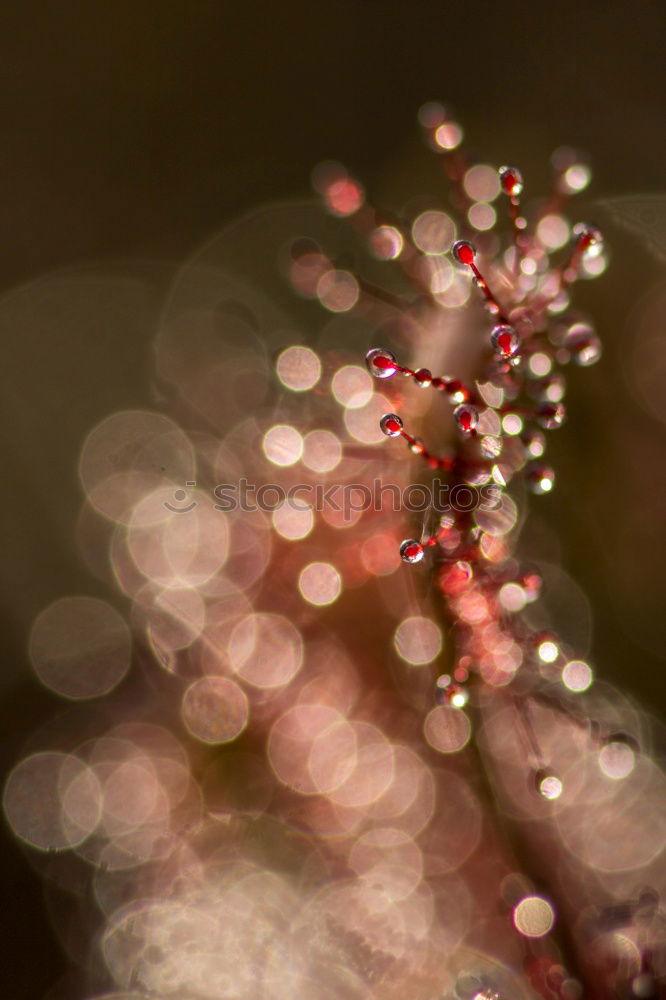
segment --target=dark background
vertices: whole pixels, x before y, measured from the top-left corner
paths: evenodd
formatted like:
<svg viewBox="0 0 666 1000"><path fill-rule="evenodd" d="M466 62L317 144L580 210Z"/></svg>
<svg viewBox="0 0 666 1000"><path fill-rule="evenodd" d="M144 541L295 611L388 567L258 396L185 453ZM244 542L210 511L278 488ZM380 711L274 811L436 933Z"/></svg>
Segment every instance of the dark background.
<svg viewBox="0 0 666 1000"><path fill-rule="evenodd" d="M148 406L149 343L160 297L142 303L141 321L128 316L123 338L103 321L82 336L81 324L63 322L55 339L46 327L25 329L12 306L14 290L52 269L134 258L176 265L225 222L260 202L307 192L311 167L322 158L340 158L375 190L428 169L414 118L420 103L438 97L455 107L474 151L487 162L516 161L536 190L547 183L549 151L563 142L588 149L595 166L594 185L582 204L593 211L595 198L665 192L664 106L666 93L664 9L660 2L459 3L425 0L242 0L114 0L110 3L44 2L6 5L0 20L0 268L4 443L2 725L5 765L14 763L28 735L56 706L33 682L25 651L30 623L40 608L62 594L97 592L74 552L73 530L80 499L75 465L82 438L94 423L113 409ZM656 288L664 272L653 247L664 235L647 199L648 242L609 223L613 270L580 294L594 314L607 349L602 365L573 379L570 422L556 445L562 488L544 501L543 516L552 519L562 540L561 562L589 595L596 623L593 657L597 670L653 709L665 703L662 557L666 536L661 510L664 482L664 425L649 417L630 375L631 331L635 310ZM41 884L8 836L3 844L2 997L41 998L66 968L42 902Z"/></svg>

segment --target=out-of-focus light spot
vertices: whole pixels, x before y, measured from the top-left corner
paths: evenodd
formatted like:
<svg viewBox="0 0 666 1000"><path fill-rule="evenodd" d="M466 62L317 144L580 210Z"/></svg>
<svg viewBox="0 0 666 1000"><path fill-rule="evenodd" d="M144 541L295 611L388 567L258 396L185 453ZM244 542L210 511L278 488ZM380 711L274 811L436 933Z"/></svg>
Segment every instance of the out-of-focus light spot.
<svg viewBox="0 0 666 1000"><path fill-rule="evenodd" d="M320 513L323 521L331 527L337 529L346 529L357 523L367 509L371 498L367 488L361 484L351 485L347 492L342 484L334 485L324 492Z"/></svg>
<svg viewBox="0 0 666 1000"><path fill-rule="evenodd" d="M446 706L439 706L432 709L428 714L424 722L424 735L426 740L432 748L442 753L455 753L463 749L470 739L471 733L471 726L468 718L463 711L457 708Z"/></svg>
<svg viewBox="0 0 666 1000"><path fill-rule="evenodd" d="M565 218L556 214L548 214L539 221L536 232L540 242L546 249L551 250L558 249L566 244L570 236L570 228L569 224Z"/></svg>
<svg viewBox="0 0 666 1000"><path fill-rule="evenodd" d="M537 466L530 467L527 476L527 480L531 491L538 495L543 495L551 492L554 486L554 472L552 468L548 466Z"/></svg>
<svg viewBox="0 0 666 1000"><path fill-rule="evenodd" d="M599 769L595 780L594 771L587 770L585 758L580 759L580 775L587 773L590 793L579 795L577 804L558 825L567 848L602 878L608 873L617 873L624 882L628 879L650 881L650 874L638 870L652 864L663 851L666 822L665 796L666 786L663 770L649 758L635 753L637 747L627 735L618 733L606 743L622 743L604 756L604 765L612 774L604 773L598 753L590 757ZM632 777L626 778L625 772L632 758L635 762ZM579 773L574 766L570 773L574 783ZM617 752L618 761L612 761Z"/></svg>
<svg viewBox="0 0 666 1000"><path fill-rule="evenodd" d="M314 168L311 178L313 187L322 197L329 212L339 217L344 217L354 214L362 205L364 201L364 194L363 189L359 182L349 176L347 169L341 164L335 161L323 161Z"/></svg>
<svg viewBox="0 0 666 1000"><path fill-rule="evenodd" d="M581 271L584 277L588 277L592 278L601 275L608 268L608 257L602 252L595 256L586 255L581 262Z"/></svg>
<svg viewBox="0 0 666 1000"><path fill-rule="evenodd" d="M366 570L373 575L378 576L388 575L394 572L401 564L398 545L395 536L383 532L379 532L365 540L361 548L361 561Z"/></svg>
<svg viewBox="0 0 666 1000"><path fill-rule="evenodd" d="M345 718L339 717L319 733L312 742L308 758L308 770L319 792L324 795L329 795L347 781L356 767L358 748L357 736L353 727Z"/></svg>
<svg viewBox="0 0 666 1000"><path fill-rule="evenodd" d="M147 619L149 639L156 649L172 652L189 647L201 635L206 621L206 607L202 596L198 588L168 587L155 593L153 588L148 587L137 597Z"/></svg>
<svg viewBox="0 0 666 1000"><path fill-rule="evenodd" d="M491 469L492 482L502 488L506 487L508 479L507 473L511 471L507 466L501 463L494 463ZM482 483L487 480L481 480Z"/></svg>
<svg viewBox="0 0 666 1000"><path fill-rule="evenodd" d="M325 606L331 604L339 597L342 587L342 583L340 575L336 568L329 563L321 562L312 562L302 570L299 577L299 589L304 599L315 606Z"/></svg>
<svg viewBox="0 0 666 1000"><path fill-rule="evenodd" d="M579 150L570 146L560 146L555 149L551 156L551 163L554 170L558 173L563 173L571 166L585 163L585 155Z"/></svg>
<svg viewBox="0 0 666 1000"><path fill-rule="evenodd" d="M303 452L303 439L299 431L292 426L278 423L265 432L262 442L262 447L265 455L272 463L281 467L293 466L301 457Z"/></svg>
<svg viewBox="0 0 666 1000"><path fill-rule="evenodd" d="M426 280L433 295L438 296L443 295L451 286L455 279L455 270L449 259L445 257L431 257L429 258L419 258L418 262L427 268Z"/></svg>
<svg viewBox="0 0 666 1000"><path fill-rule="evenodd" d="M499 563L506 559L508 552L507 546L501 536L494 536L484 532L481 536L479 543L484 557L490 562Z"/></svg>
<svg viewBox="0 0 666 1000"><path fill-rule="evenodd" d="M523 898L513 909L513 922L518 932L527 937L534 938L540 938L549 933L553 926L555 921L554 909L548 901L538 896L530 896Z"/></svg>
<svg viewBox="0 0 666 1000"><path fill-rule="evenodd" d="M484 202L477 202L470 206L467 213L469 222L477 231L487 231L493 228L496 222L497 216L493 206Z"/></svg>
<svg viewBox="0 0 666 1000"><path fill-rule="evenodd" d="M612 740L599 751L599 765L603 773L608 777L615 780L620 780L628 776L634 769L636 762L636 756L632 747L623 741Z"/></svg>
<svg viewBox="0 0 666 1000"><path fill-rule="evenodd" d="M302 794L318 794L320 790L309 769L308 762L314 745L319 736L335 727L335 731L346 720L335 708L322 704L297 704L286 711L271 726L267 746L267 754L269 762L278 780ZM337 775L332 778L329 774L328 780L329 786L335 783Z"/></svg>
<svg viewBox="0 0 666 1000"><path fill-rule="evenodd" d="M446 308L455 309L465 306L469 300L471 292L471 283L466 273L455 273L450 284L445 291L437 294L437 302Z"/></svg>
<svg viewBox="0 0 666 1000"><path fill-rule="evenodd" d="M394 645L401 658L412 665L420 665L431 662L441 652L443 640L441 630L437 624L429 618L418 616L405 618L398 626L394 636Z"/></svg>
<svg viewBox="0 0 666 1000"><path fill-rule="evenodd" d="M529 430L523 438L523 444L528 455L532 458L539 458L543 456L545 451L545 436L542 431Z"/></svg>
<svg viewBox="0 0 666 1000"><path fill-rule="evenodd" d="M543 352L536 352L530 356L528 363L528 369L531 374L536 377L543 377L549 374L552 368L552 360L548 355Z"/></svg>
<svg viewBox="0 0 666 1000"><path fill-rule="evenodd" d="M339 404L349 409L358 409L366 405L372 397L373 391L372 379L367 370L355 365L345 365L338 370L333 377L331 385L332 393Z"/></svg>
<svg viewBox="0 0 666 1000"><path fill-rule="evenodd" d="M537 270L537 261L532 257L526 256L522 258L520 265L520 269L523 274L527 276L532 276L536 274Z"/></svg>
<svg viewBox="0 0 666 1000"><path fill-rule="evenodd" d="M249 705L247 697L239 685L229 678L221 677L204 677L193 682L186 690L182 700L181 711L184 724L194 737L204 743L215 744L227 743L235 739L246 727L249 715Z"/></svg>
<svg viewBox="0 0 666 1000"><path fill-rule="evenodd" d="M491 166L483 164L478 164L469 168L466 172L463 179L463 187L469 198L477 202L490 202L497 198L501 189L500 179L497 169Z"/></svg>
<svg viewBox="0 0 666 1000"><path fill-rule="evenodd" d="M551 300L547 308L548 312L553 315L558 315L564 312L569 307L571 299L569 294L563 289Z"/></svg>
<svg viewBox="0 0 666 1000"><path fill-rule="evenodd" d="M501 427L500 419L498 413L491 407L479 411L478 422L476 425L476 430L478 434L487 435L499 435Z"/></svg>
<svg viewBox="0 0 666 1000"><path fill-rule="evenodd" d="M257 967L252 960L260 941L267 955L272 954L283 930L286 916L294 907L293 892L284 880L271 871L250 865L231 854L224 876L212 866L205 874L191 855L185 868L180 858L171 871L171 886L164 885L157 898L140 898L131 905L123 906L113 914L102 937L101 951L115 983L129 991L111 995L116 1000L137 1000L136 983L144 996L181 998L195 996L211 998L256 996ZM287 993L281 990L282 996L304 996L310 994L307 976L292 972L291 965L280 954L281 964L262 966L262 982L287 984Z"/></svg>
<svg viewBox="0 0 666 1000"><path fill-rule="evenodd" d="M396 260L400 255L404 246L404 241L402 235L399 230L392 226L387 225L383 225L375 228L370 235L369 240L371 250L374 256L380 260Z"/></svg>
<svg viewBox="0 0 666 1000"><path fill-rule="evenodd" d="M83 446L79 464L79 473L83 487L90 502L104 516L121 523L128 523L136 504L147 494L165 484L182 483L195 479L195 458L192 444L184 433L173 421L162 415L145 411L121 411L106 418L90 432Z"/></svg>
<svg viewBox="0 0 666 1000"><path fill-rule="evenodd" d="M289 502L285 502L272 513L273 527L280 536L290 541L301 540L311 533L314 523L314 513L310 507L304 508L293 504Z"/></svg>
<svg viewBox="0 0 666 1000"><path fill-rule="evenodd" d="M300 254L289 264L289 278L295 291L304 298L312 299L316 298L318 282L331 268L330 261L320 252L316 250Z"/></svg>
<svg viewBox="0 0 666 1000"><path fill-rule="evenodd" d="M448 700L450 705L456 708L461 709L465 707L469 700L469 692L464 688L459 688L461 689L452 690Z"/></svg>
<svg viewBox="0 0 666 1000"><path fill-rule="evenodd" d="M444 122L436 128L434 135L434 141L439 148L445 151L450 151L456 149L462 141L463 137L463 130L457 123L451 122Z"/></svg>
<svg viewBox="0 0 666 1000"><path fill-rule="evenodd" d="M563 789L563 784L560 778L553 774L549 773L540 773L537 778L537 788L540 794L546 799L551 801L555 800L561 796Z"/></svg>
<svg viewBox="0 0 666 1000"><path fill-rule="evenodd" d="M516 436L520 434L523 428L523 419L517 414L508 413L502 419L502 428L505 434L512 436Z"/></svg>
<svg viewBox="0 0 666 1000"><path fill-rule="evenodd" d="M524 589L518 583L506 583L500 588L499 595L499 599L500 603L505 610L509 612L514 613L521 611L525 606L526 602L526 597Z"/></svg>
<svg viewBox="0 0 666 1000"><path fill-rule="evenodd" d="M412 239L416 247L426 254L431 255L439 255L448 252L456 234L455 226L450 217L441 211L430 210L422 213L416 218L412 225Z"/></svg>
<svg viewBox="0 0 666 1000"><path fill-rule="evenodd" d="M335 181L348 176L347 168L340 162L332 160L325 160L316 164L311 173L311 181L313 189L321 195L324 195L327 188Z"/></svg>
<svg viewBox="0 0 666 1000"><path fill-rule="evenodd" d="M272 724L267 746L268 758L278 780L304 795L320 794L323 787L336 804L350 808L359 808L377 801L389 788L394 776L394 749L377 727L361 722L347 723L341 713L329 706L321 704L299 704L289 709Z"/></svg>
<svg viewBox="0 0 666 1000"><path fill-rule="evenodd" d="M109 604L97 599L83 596L61 598L40 613L31 630L29 652L35 672L45 686L59 695L75 700L102 696L111 691L124 677L130 665L131 641L129 629L123 618Z"/></svg>
<svg viewBox="0 0 666 1000"><path fill-rule="evenodd" d="M377 801L389 788L394 776L394 748L378 728L368 723L355 721L351 723L356 739L356 750L353 769L343 783L329 793L329 797L338 805L350 808L363 808Z"/></svg>
<svg viewBox="0 0 666 1000"><path fill-rule="evenodd" d="M229 548L229 526L202 491L188 492L176 489L166 497L161 490L148 494L135 508L127 538L127 545L136 566L146 578L163 587L199 587L217 573L227 559Z"/></svg>
<svg viewBox="0 0 666 1000"><path fill-rule="evenodd" d="M374 804L370 814L374 821L387 822L415 836L422 831L432 817L435 805L434 779L430 770L419 756L406 746L400 744L393 746L393 772L390 785L379 801Z"/></svg>
<svg viewBox="0 0 666 1000"><path fill-rule="evenodd" d="M633 978L631 984L631 992L640 1000L651 1000L655 995L656 983L654 975L650 973L641 973Z"/></svg>
<svg viewBox="0 0 666 1000"><path fill-rule="evenodd" d="M551 640L545 640L539 644L537 651L540 660L546 664L551 664L555 662L559 655L559 648L557 644Z"/></svg>
<svg viewBox="0 0 666 1000"><path fill-rule="evenodd" d="M502 451L502 441L499 436L491 435L486 435L481 438L480 447L483 455L488 458L498 458Z"/></svg>
<svg viewBox="0 0 666 1000"><path fill-rule="evenodd" d="M564 172L560 180L560 185L570 193L576 193L587 187L591 179L591 171L587 165L581 163L577 163L567 168Z"/></svg>
<svg viewBox="0 0 666 1000"><path fill-rule="evenodd" d="M508 533L516 524L518 513L516 504L508 494L502 493L497 504L493 509L485 510L478 508L474 513L474 518L477 524L487 535L498 538Z"/></svg>
<svg viewBox="0 0 666 1000"><path fill-rule="evenodd" d="M279 356L276 365L276 372L283 385L295 392L302 392L313 388L319 380L321 375L321 363L316 353L307 347L295 345L284 349Z"/></svg>
<svg viewBox="0 0 666 1000"><path fill-rule="evenodd" d="M438 101L428 101L419 107L417 115L419 123L423 128L432 129L447 119L447 112L444 106Z"/></svg>
<svg viewBox="0 0 666 1000"><path fill-rule="evenodd" d="M440 584L442 589L447 595L456 596L462 593L469 585L473 579L474 572L470 563L464 560L459 560L455 564L451 564L442 570L440 576Z"/></svg>
<svg viewBox="0 0 666 1000"><path fill-rule="evenodd" d="M257 613L245 616L233 628L227 648L230 664L243 680L259 688L274 688L288 683L300 669L303 661L303 641L300 633L292 623L282 616L270 613Z"/></svg>
<svg viewBox="0 0 666 1000"><path fill-rule="evenodd" d="M137 753L133 755L128 747L128 756L107 760L106 766L98 765L105 778L103 788L104 792L102 824L107 834L113 837L132 832L149 821L165 818L167 802L156 776L155 771L148 757Z"/></svg>
<svg viewBox="0 0 666 1000"><path fill-rule="evenodd" d="M360 184L349 176L335 180L329 184L324 193L325 204L331 214L341 217L346 217L352 215L362 206L364 199L364 193Z"/></svg>
<svg viewBox="0 0 666 1000"><path fill-rule="evenodd" d="M586 662L579 660L572 660L565 664L562 671L562 682L571 692L582 692L588 689L593 681L593 672L591 667Z"/></svg>
<svg viewBox="0 0 666 1000"><path fill-rule="evenodd" d="M465 622L472 625L479 624L487 619L489 609L487 600L483 594L472 591L461 594L456 600L456 606L459 617Z"/></svg>
<svg viewBox="0 0 666 1000"><path fill-rule="evenodd" d="M346 429L352 438L364 444L375 444L385 439L380 427L380 421L382 416L392 411L392 404L386 397L378 393L374 393L368 403L359 409L344 408L344 422Z"/></svg>
<svg viewBox="0 0 666 1000"><path fill-rule="evenodd" d="M387 894L390 899L404 899L413 892L421 881L423 872L423 863L422 852L412 838L402 831L390 828L376 828L366 832L354 842L349 854L349 867L372 886L380 886Z"/></svg>
<svg viewBox="0 0 666 1000"><path fill-rule="evenodd" d="M499 386L494 384L490 381L477 381L476 386L480 396L488 408L498 408L502 406L505 394L504 389ZM498 423L496 433L499 433L499 425Z"/></svg>
<svg viewBox="0 0 666 1000"><path fill-rule="evenodd" d="M353 274L344 270L329 270L322 275L317 284L317 296L323 306L331 312L338 313L350 311L358 302L360 291L358 283Z"/></svg>
<svg viewBox="0 0 666 1000"><path fill-rule="evenodd" d="M10 774L4 789L3 802L5 815L16 836L32 847L45 851L58 851L74 847L83 842L97 826L101 815L101 789L96 776L81 760L73 755L54 752L44 752L32 755L19 763Z"/></svg>
<svg viewBox="0 0 666 1000"><path fill-rule="evenodd" d="M315 472L324 473L331 471L338 466L342 457L342 447L339 439L335 434L327 430L314 430L305 435L303 449L303 462L306 467Z"/></svg>

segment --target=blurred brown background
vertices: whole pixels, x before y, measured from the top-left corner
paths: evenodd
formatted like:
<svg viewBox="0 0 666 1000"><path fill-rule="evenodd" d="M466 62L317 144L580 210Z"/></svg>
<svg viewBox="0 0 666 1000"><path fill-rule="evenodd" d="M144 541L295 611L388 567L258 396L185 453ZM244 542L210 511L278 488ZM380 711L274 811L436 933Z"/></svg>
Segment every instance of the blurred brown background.
<svg viewBox="0 0 666 1000"><path fill-rule="evenodd" d="M56 706L33 680L25 653L29 625L39 609L62 594L100 592L75 553L73 534L80 498L75 465L83 436L105 413L125 407L150 407L150 343L171 269L225 222L262 201L306 193L311 166L323 158L341 159L379 193L387 186L435 182L414 121L422 101L438 97L455 107L474 153L487 162L516 161L533 191L546 186L550 150L564 142L590 151L595 179L580 208L606 228L613 255L610 273L583 288L577 300L594 314L607 353L599 367L571 378L570 422L553 446L560 477L557 491L541 503L540 514L559 534L561 563L589 596L596 624L592 658L598 672L649 705L664 706L666 633L661 565L666 545L664 517L664 405L645 402L645 382L634 377L636 323L660 332L666 223L654 195L666 192L664 130L666 95L664 8L659 2L451 3L446 0L285 0L137 0L100 3L6 4L0 22L0 120L2 405L4 409L2 721L5 765L10 767L32 731ZM65 968L43 907L39 882L8 837L3 844L4 905L1 995L18 999L44 996ZM95 300L106 304L93 319L86 309L58 295L53 326L43 306L32 316L30 284L49 271L94 263L111 275L119 262L147 278L150 293L123 290L121 306L108 282ZM637 194L646 236L627 234L594 201ZM649 357L666 372L666 346Z"/></svg>

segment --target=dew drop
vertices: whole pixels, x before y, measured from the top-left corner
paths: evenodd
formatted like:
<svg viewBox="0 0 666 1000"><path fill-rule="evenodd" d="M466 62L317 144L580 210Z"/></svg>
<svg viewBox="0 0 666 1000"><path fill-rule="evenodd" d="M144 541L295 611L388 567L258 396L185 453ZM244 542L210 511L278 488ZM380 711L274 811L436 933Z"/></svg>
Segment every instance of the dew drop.
<svg viewBox="0 0 666 1000"><path fill-rule="evenodd" d="M416 539L406 539L401 543L399 551L403 561L410 564L418 563L424 558L424 548Z"/></svg>
<svg viewBox="0 0 666 1000"><path fill-rule="evenodd" d="M398 367L394 355L383 348L378 347L370 350L366 355L365 361L370 374L375 377L384 379L393 376L396 372Z"/></svg>
<svg viewBox="0 0 666 1000"><path fill-rule="evenodd" d="M523 187L523 178L521 173L516 167L508 166L499 167L499 176L502 189L507 196L514 198L518 197L522 193Z"/></svg>
<svg viewBox="0 0 666 1000"><path fill-rule="evenodd" d="M396 437L400 435L403 427L403 423L400 417L393 413L388 413L383 416L380 421L380 428L383 434L389 437Z"/></svg>
<svg viewBox="0 0 666 1000"><path fill-rule="evenodd" d="M477 409L469 404L460 404L454 411L454 417L461 431L466 434L470 434L474 431L478 424L479 416Z"/></svg>
<svg viewBox="0 0 666 1000"><path fill-rule="evenodd" d="M462 240L454 243L452 250L454 258L460 263L468 266L472 264L476 255L476 251L473 245L467 241Z"/></svg>
<svg viewBox="0 0 666 1000"><path fill-rule="evenodd" d="M521 341L517 332L513 327L503 324L498 324L493 329L491 335L491 341L494 347L502 358L510 358L517 354L521 345Z"/></svg>

